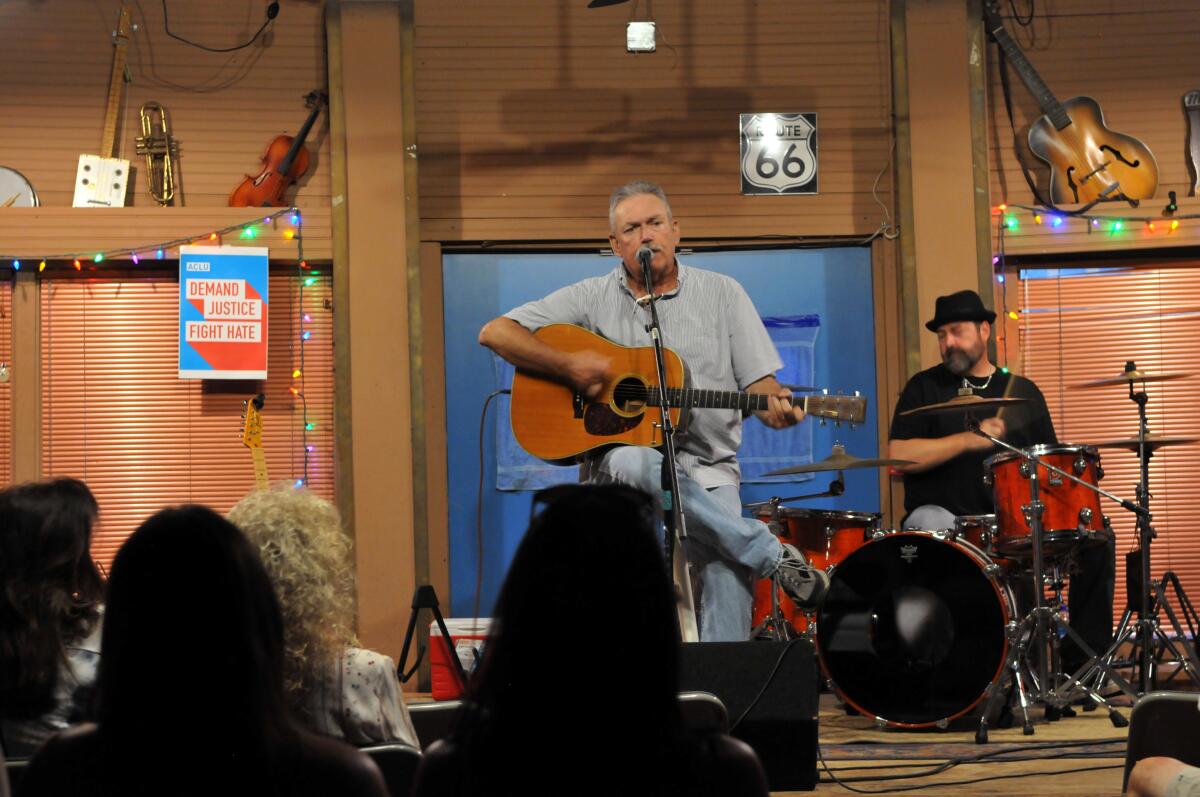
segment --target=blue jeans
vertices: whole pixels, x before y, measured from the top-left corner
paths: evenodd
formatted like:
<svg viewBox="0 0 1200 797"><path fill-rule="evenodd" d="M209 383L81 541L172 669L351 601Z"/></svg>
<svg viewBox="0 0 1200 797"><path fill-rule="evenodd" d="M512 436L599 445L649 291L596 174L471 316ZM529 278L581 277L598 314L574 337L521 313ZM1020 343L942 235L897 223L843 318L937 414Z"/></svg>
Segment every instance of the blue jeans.
<svg viewBox="0 0 1200 797"><path fill-rule="evenodd" d="M753 580L774 574L783 555L782 545L762 521L743 517L738 487L732 484L707 489L681 473L679 481L688 534L687 553L699 586L698 622L702 641L746 641L750 635ZM661 507L661 453L655 449L621 445L584 467L589 481L623 483L640 489L655 497Z"/></svg>
<svg viewBox="0 0 1200 797"><path fill-rule="evenodd" d="M903 529L932 530L955 529L957 517L952 512L938 505L926 504L916 508L903 520Z"/></svg>

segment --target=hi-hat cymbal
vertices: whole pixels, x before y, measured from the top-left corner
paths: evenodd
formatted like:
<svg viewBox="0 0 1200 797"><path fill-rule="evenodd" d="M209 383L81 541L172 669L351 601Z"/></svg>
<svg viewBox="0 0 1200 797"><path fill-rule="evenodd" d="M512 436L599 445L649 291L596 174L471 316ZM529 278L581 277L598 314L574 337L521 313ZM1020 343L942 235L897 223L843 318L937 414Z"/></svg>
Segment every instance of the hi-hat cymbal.
<svg viewBox="0 0 1200 797"><path fill-rule="evenodd" d="M819 461L777 470L763 474L765 476L777 476L804 473L819 472L913 464L910 460L878 458L869 459L859 458L846 453L844 446L834 444L831 455Z"/></svg>
<svg viewBox="0 0 1200 797"><path fill-rule="evenodd" d="M1200 438L1149 434L1145 439L1146 446L1151 452L1162 447L1191 444L1200 441ZM1136 437L1129 439L1119 439L1089 444L1097 448L1116 448L1128 450L1136 453L1139 448L1139 441Z"/></svg>
<svg viewBox="0 0 1200 797"><path fill-rule="evenodd" d="M1187 373L1161 373L1157 374L1139 369L1135 369L1122 372L1119 376L1091 381L1069 386L1073 389L1086 389L1119 385L1124 386L1136 382L1159 382L1186 378L1194 375Z"/></svg>
<svg viewBox="0 0 1200 797"><path fill-rule="evenodd" d="M947 401L926 405L902 412L901 416L953 413L1004 407L1029 401L1027 398L1011 397L986 398L975 394L957 396Z"/></svg>

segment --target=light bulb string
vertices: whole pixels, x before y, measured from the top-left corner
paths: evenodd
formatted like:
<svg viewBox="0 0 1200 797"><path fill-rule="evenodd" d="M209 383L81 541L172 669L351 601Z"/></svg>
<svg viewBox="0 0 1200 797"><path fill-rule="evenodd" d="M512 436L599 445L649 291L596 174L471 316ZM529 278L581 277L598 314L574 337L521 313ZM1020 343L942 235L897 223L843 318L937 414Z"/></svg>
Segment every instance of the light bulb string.
<svg viewBox="0 0 1200 797"><path fill-rule="evenodd" d="M297 219L297 232L295 237L298 247L298 259L302 260L302 235L301 228L303 217L301 210L295 206L275 211L265 216L256 216L249 220L214 230L210 229L198 234L145 245L104 250L89 250L48 254L40 256L41 261L71 261L86 258L93 261L98 255L103 261L123 255L132 255L170 249L183 245L187 245L214 235L219 237L232 232L246 229L254 225L272 222L283 216L294 215ZM21 259L22 255L0 252L0 261ZM40 258L23 255L27 259L36 261Z"/></svg>

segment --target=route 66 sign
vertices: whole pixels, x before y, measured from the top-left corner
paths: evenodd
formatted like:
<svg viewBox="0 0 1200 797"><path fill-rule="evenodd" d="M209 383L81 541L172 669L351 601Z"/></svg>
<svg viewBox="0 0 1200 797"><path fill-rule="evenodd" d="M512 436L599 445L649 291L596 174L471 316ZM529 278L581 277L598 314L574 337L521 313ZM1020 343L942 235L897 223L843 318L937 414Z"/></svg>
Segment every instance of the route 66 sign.
<svg viewBox="0 0 1200 797"><path fill-rule="evenodd" d="M742 194L817 194L817 113L777 114L740 114L741 162Z"/></svg>

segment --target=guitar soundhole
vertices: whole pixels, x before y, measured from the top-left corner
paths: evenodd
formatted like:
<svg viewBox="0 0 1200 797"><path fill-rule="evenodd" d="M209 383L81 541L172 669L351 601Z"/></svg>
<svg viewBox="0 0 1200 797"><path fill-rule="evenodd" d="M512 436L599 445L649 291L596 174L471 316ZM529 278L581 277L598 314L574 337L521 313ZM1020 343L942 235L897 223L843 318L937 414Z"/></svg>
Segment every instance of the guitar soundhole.
<svg viewBox="0 0 1200 797"><path fill-rule="evenodd" d="M619 413L635 414L643 412L646 406L647 388L646 384L636 377L628 377L619 381L613 389L613 404Z"/></svg>
<svg viewBox="0 0 1200 797"><path fill-rule="evenodd" d="M1140 165L1140 159L1131 162L1122 155L1120 151L1106 144L1099 147L1102 152L1106 150L1111 153L1121 162L1131 167L1136 168Z"/></svg>
<svg viewBox="0 0 1200 797"><path fill-rule="evenodd" d="M1075 203L1079 203L1079 193L1078 186L1074 179L1075 167L1073 166L1067 168L1067 183L1074 197L1073 202Z"/></svg>

